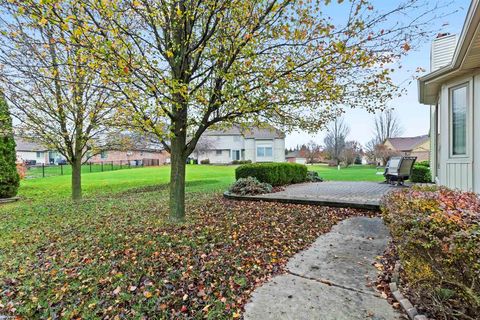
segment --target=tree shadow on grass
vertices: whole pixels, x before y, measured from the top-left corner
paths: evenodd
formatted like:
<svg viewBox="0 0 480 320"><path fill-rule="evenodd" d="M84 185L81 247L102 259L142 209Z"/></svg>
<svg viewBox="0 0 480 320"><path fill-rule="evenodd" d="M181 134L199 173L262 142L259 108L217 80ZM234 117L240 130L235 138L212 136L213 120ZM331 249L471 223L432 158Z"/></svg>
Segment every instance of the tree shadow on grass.
<svg viewBox="0 0 480 320"><path fill-rule="evenodd" d="M162 184L158 184L139 187L135 187L121 192L117 193L117 196L126 196L135 195L141 193L158 192L167 191L170 183L164 183ZM202 180L186 181L186 188L196 187L214 184L217 184L221 182L220 180L206 179L208 180Z"/></svg>

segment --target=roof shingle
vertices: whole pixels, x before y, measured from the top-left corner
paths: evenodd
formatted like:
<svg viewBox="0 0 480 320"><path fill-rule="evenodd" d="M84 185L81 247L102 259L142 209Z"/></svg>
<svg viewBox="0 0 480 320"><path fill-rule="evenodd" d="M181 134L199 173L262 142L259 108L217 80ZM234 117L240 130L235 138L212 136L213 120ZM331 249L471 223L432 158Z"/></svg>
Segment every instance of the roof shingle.
<svg viewBox="0 0 480 320"><path fill-rule="evenodd" d="M37 143L32 141L30 141L18 136L15 136L16 150L19 151L28 151L32 152L41 151L48 151L48 148Z"/></svg>
<svg viewBox="0 0 480 320"><path fill-rule="evenodd" d="M247 139L251 138L260 139L280 139L285 137L285 134L281 131L273 127L274 126L267 125L264 127L255 127L248 129L244 129L237 125L231 125L233 126L227 129L217 130L209 130L205 131L205 136L230 135L243 135Z"/></svg>
<svg viewBox="0 0 480 320"><path fill-rule="evenodd" d="M421 135L423 136L409 137L403 137L389 138L385 141L391 142L390 143L394 148L395 150L400 151L411 151L417 146L425 142L429 139L429 135Z"/></svg>

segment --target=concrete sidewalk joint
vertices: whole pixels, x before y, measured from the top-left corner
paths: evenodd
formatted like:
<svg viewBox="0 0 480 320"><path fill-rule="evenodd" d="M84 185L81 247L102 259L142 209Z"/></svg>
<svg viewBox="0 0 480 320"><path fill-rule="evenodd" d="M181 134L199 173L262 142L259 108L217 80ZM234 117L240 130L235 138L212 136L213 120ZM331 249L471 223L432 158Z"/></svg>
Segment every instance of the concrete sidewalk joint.
<svg viewBox="0 0 480 320"><path fill-rule="evenodd" d="M334 286L342 289L360 293L365 294L369 294L375 296L380 296L378 293L374 292L368 292L351 287L350 287L343 285L337 284L333 282L326 279L319 279L311 277L304 276L287 270L286 272L294 276L302 278L308 280L317 282L326 285L330 286Z"/></svg>
<svg viewBox="0 0 480 320"><path fill-rule="evenodd" d="M254 291L250 302L246 305L244 317L247 320L292 319L345 320L359 320L363 319L378 320L395 320L401 317L386 300L379 296L374 284L378 271L372 266L377 256L382 255L390 239L388 231L380 218L354 217L345 220L334 226L330 232L321 236L307 249L293 256L286 265L287 273L275 277L270 281L259 287Z"/></svg>

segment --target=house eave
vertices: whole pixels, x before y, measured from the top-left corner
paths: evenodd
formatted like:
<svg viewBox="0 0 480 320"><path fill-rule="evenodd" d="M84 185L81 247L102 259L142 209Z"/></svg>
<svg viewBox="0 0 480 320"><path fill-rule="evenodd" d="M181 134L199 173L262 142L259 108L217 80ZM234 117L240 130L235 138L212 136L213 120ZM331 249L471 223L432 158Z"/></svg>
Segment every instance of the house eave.
<svg viewBox="0 0 480 320"><path fill-rule="evenodd" d="M479 34L480 8L479 4L480 0L473 0L468 11L462 31L451 63L448 65L423 76L418 79L418 99L420 103L428 105L435 105L437 102L441 85L445 82L455 77L468 72L469 70L464 68L465 61L471 48L472 42Z"/></svg>

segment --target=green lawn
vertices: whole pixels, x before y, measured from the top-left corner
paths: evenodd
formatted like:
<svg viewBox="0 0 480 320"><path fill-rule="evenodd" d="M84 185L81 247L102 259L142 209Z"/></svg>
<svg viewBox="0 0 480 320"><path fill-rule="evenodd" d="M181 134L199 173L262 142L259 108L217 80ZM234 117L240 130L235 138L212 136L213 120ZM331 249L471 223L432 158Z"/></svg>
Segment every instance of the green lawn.
<svg viewBox="0 0 480 320"><path fill-rule="evenodd" d="M110 193L115 193L132 188L157 186L168 183L170 172L170 166L135 168L101 172L86 173L82 175L82 186L85 197L101 194ZM194 191L221 191L234 181L234 166L209 166L187 165L187 192ZM19 195L30 199L51 198L64 198L69 197L71 178L68 174L63 176L54 176L43 178L26 179L22 181Z"/></svg>
<svg viewBox="0 0 480 320"><path fill-rule="evenodd" d="M89 173L87 166L82 177L84 194L88 197L93 194L104 193L114 193L136 187L144 187L168 183L170 169L168 165L159 167L137 168L110 171ZM237 166L191 165L187 165L187 191L221 191L234 181L234 171ZM31 198L64 198L70 195L70 175L52 176L44 178L27 179L23 181L20 190L20 196ZM334 167L323 165L308 166L309 170L317 171L321 177L328 181L382 181L383 177L377 174L374 166L352 166L338 170Z"/></svg>
<svg viewBox="0 0 480 320"><path fill-rule="evenodd" d="M328 181L328 180L333 181L383 181L384 179L382 175L377 175L376 173L377 171L375 166L358 165L354 165L346 168L342 167L339 171L336 167L330 167L326 165L309 165L308 168L313 171L317 171L321 177Z"/></svg>
<svg viewBox="0 0 480 320"><path fill-rule="evenodd" d="M354 210L311 206L239 202L224 200L220 195L234 180L234 166L210 166L188 165L187 170L187 224L173 225L168 222L168 181L170 170L169 166L132 169L83 174L84 200L74 204L70 199L70 179L68 175L24 180L21 184L19 202L0 206L0 314L16 316L26 319L94 319L111 318L140 319L144 316L157 319L182 318L229 319L239 317L252 290L260 283L282 270L289 257L307 246L334 224L346 216L366 213ZM339 170L322 166L311 166L328 180L365 180L375 176L375 168L355 167Z"/></svg>

